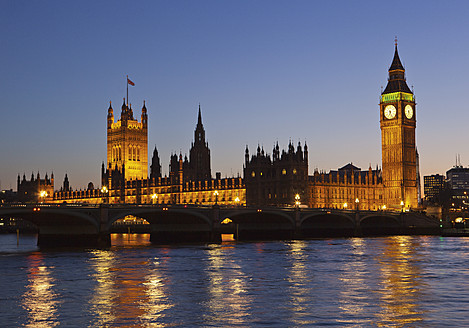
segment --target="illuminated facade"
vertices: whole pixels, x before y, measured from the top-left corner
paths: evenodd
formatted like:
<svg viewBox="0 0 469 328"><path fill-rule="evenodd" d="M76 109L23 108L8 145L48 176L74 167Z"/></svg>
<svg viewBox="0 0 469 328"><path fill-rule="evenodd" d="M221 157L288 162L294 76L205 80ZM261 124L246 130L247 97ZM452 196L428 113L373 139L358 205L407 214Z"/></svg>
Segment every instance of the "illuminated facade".
<svg viewBox="0 0 469 328"><path fill-rule="evenodd" d="M407 85L405 77L405 70L400 60L396 45L393 61L389 70L389 76L387 85L381 96L380 107L380 119L382 154L382 174L384 187L384 199L389 207L398 208L402 206L407 207L414 208L418 207L416 144L415 138L416 120L416 105L413 93Z"/></svg>
<svg viewBox="0 0 469 328"><path fill-rule="evenodd" d="M133 180L146 179L148 172L148 119L147 110L144 102L141 112L141 121L134 119L131 105L125 104L125 98L121 110L121 118L114 123L113 109L110 103L107 118L107 158L108 180L112 175L112 171L116 171L120 172L125 180Z"/></svg>
<svg viewBox="0 0 469 328"><path fill-rule="evenodd" d="M387 205L383 197L383 188L381 171L377 167L374 171L370 166L368 170L364 171L350 163L337 170L332 170L328 173L321 173L317 170L309 177L309 181L311 190L311 200L309 206L316 208L349 209L374 210L385 209Z"/></svg>

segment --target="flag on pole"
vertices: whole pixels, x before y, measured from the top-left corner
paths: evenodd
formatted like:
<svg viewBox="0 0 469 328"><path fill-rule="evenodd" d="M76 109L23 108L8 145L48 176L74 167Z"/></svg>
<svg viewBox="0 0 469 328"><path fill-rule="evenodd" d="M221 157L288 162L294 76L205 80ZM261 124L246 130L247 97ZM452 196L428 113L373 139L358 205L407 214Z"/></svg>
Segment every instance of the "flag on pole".
<svg viewBox="0 0 469 328"><path fill-rule="evenodd" d="M128 78L127 79L127 83L133 86L135 86L135 83L133 82Z"/></svg>

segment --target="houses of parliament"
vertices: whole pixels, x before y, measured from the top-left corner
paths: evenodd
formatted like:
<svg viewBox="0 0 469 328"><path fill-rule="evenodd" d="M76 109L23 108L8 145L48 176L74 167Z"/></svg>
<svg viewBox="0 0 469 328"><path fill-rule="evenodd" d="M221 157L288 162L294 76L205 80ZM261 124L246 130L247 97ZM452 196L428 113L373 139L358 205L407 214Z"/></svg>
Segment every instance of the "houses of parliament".
<svg viewBox="0 0 469 328"><path fill-rule="evenodd" d="M213 178L211 170L211 154L205 135L200 104L192 143L188 157L181 154L171 154L169 164L169 176L162 176L161 163L157 149L153 149L150 164L148 160L148 112L144 101L139 121L135 119L132 107L124 101L121 107L120 118L115 120L112 103L107 110L107 162L101 165L101 186L97 189L90 183L87 190L72 190L66 175L60 190L54 191L54 178L40 179L39 175L29 181L18 176L18 198L24 201L36 201L41 200L53 203L91 203L184 204L250 206L289 206L300 205L318 208L336 208L370 210L388 209L393 210L414 209L418 207L419 189L418 157L415 141L416 117L416 104L414 95L406 83L405 70L400 60L396 43L386 88L382 91L379 105L381 137L382 167L369 168L362 170L350 163L327 173L316 170L310 175L308 171L309 152L306 143L294 145L291 140L286 150L281 150L277 143L270 154L259 146L252 154L246 145L242 177L221 178L219 172Z"/></svg>

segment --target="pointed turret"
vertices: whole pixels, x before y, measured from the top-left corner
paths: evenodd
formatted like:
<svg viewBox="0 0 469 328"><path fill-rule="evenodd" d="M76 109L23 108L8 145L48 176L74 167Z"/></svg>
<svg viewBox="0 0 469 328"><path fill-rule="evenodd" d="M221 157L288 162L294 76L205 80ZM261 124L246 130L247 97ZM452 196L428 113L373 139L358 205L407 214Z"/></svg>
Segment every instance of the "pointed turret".
<svg viewBox="0 0 469 328"><path fill-rule="evenodd" d="M109 105L107 118L108 124L108 129L111 128L112 123L114 123L114 118L112 104L110 100Z"/></svg>
<svg viewBox="0 0 469 328"><path fill-rule="evenodd" d="M65 191L69 191L70 189L69 180L66 172L63 183L63 190Z"/></svg>
<svg viewBox="0 0 469 328"><path fill-rule="evenodd" d="M161 168L160 161L158 153L156 146L155 147L153 153L152 160L150 168L150 179L157 179L157 178L161 177Z"/></svg>
<svg viewBox="0 0 469 328"><path fill-rule="evenodd" d="M141 122L145 128L147 126L147 122L148 118L146 104L145 105L145 101L144 99L142 110L141 118Z"/></svg>
<svg viewBox="0 0 469 328"><path fill-rule="evenodd" d="M126 112L127 108L125 100L125 98L123 98L123 104L121 108L121 114Z"/></svg>
<svg viewBox="0 0 469 328"><path fill-rule="evenodd" d="M131 108L131 103L130 103L128 108L129 118L130 120L134 120L132 106Z"/></svg>

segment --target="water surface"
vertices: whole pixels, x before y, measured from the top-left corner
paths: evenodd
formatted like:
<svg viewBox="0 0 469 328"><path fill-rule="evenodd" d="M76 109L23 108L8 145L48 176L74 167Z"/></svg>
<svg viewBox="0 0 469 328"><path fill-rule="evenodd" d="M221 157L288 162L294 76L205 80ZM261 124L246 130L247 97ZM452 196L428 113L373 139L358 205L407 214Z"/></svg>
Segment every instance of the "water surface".
<svg viewBox="0 0 469 328"><path fill-rule="evenodd" d="M162 247L152 246L148 241L149 235L112 235L113 246L108 250L54 250L42 251L35 246L35 236L21 236L18 247L15 235L0 235L0 310L2 327L52 327L56 326L93 327L294 327L302 326L323 327L469 327L469 254L469 239L428 236L405 236L277 242L235 243Z"/></svg>

